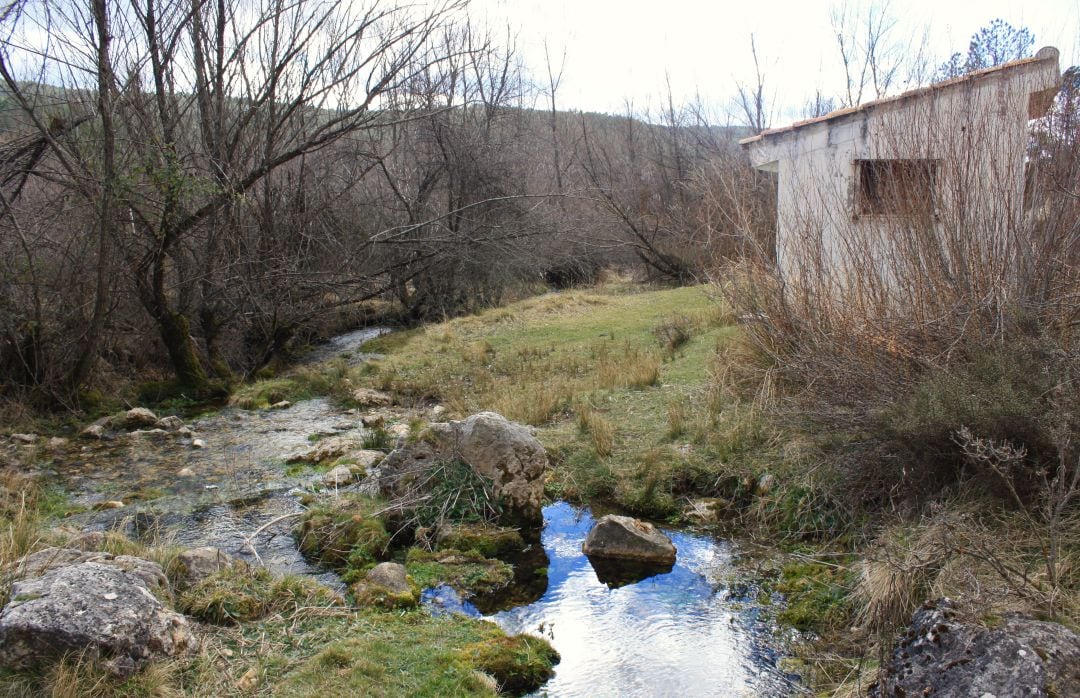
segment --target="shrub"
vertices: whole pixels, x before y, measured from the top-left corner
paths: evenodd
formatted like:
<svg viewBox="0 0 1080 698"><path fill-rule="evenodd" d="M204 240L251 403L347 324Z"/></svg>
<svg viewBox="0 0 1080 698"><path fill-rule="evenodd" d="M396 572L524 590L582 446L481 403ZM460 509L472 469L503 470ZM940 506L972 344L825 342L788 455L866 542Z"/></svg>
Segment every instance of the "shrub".
<svg viewBox="0 0 1080 698"><path fill-rule="evenodd" d="M932 370L916 383L911 391L883 409L871 423L872 432L907 462L908 480L926 492L956 482L964 470L979 466L966 457L957 437L964 428L980 438L1013 445L1026 451L1022 471L1015 474L1022 494L1031 495L1036 471L1055 465L1058 460L1058 448L1053 430L1054 388L1061 376L1048 370L1053 363L1039 348L1029 346L995 351L979 351L967 362L951 368ZM998 491L1004 483L984 468L978 472L983 483Z"/></svg>
<svg viewBox="0 0 1080 698"><path fill-rule="evenodd" d="M668 360L674 360L676 351L692 339L695 329L695 322L686 315L676 314L657 324L653 329L653 333L660 345L664 356Z"/></svg>

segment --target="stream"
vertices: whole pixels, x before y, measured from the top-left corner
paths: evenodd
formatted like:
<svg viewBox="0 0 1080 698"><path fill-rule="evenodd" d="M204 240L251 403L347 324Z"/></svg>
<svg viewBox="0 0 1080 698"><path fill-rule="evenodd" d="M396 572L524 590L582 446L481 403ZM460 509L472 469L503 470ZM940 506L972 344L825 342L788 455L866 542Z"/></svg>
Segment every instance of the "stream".
<svg viewBox="0 0 1080 698"><path fill-rule="evenodd" d="M545 636L562 655L554 676L537 695L548 696L781 696L792 692L795 679L776 668L780 653L774 646L776 629L762 617L756 600L729 587L735 569L731 543L684 531L664 529L678 548L677 561L670 571L634 581L612 575L610 570L596 570L580 549L595 520L589 510L558 501L544 508L543 546L548 560L547 588L537 601L486 615L448 588L427 591L426 598L435 608L488 618L510 633L530 633Z"/></svg>
<svg viewBox="0 0 1080 698"><path fill-rule="evenodd" d="M765 618L755 592L733 582L739 571L731 542L685 531L664 529L678 548L677 562L671 570L627 580L593 568L580 547L594 520L590 511L557 501L545 508L541 545L519 566L515 588L497 598L463 600L450 588L425 589L422 599L432 613L464 613L493 621L510 633L528 632L546 637L562 655L554 678L537 694L548 696L778 696L793 693L794 682L779 669L775 627ZM324 399L311 399L277 410L248 411L230 408L189 421L192 436L128 435L92 443L73 439L67 451L54 460L49 474L86 511L69 517L68 524L84 530L120 529L133 536L161 535L183 547L210 545L277 573L304 574L341 589L337 574L309 564L294 546L289 515L304 510L298 498L322 478L320 473L303 469L289 475L288 457L311 449L311 434L363 436L360 411L338 407ZM311 353L320 361L345 353L351 361L360 345L384 329L352 332ZM396 420L406 423L421 413L394 407Z"/></svg>

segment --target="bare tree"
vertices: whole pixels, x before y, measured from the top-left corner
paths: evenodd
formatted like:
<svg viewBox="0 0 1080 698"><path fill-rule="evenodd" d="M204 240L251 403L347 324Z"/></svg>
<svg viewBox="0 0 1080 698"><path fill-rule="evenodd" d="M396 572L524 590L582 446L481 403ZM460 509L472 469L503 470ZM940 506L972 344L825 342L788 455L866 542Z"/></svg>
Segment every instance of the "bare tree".
<svg viewBox="0 0 1080 698"><path fill-rule="evenodd" d="M414 76L451 58L434 39L463 7L463 2L441 2L425 9L335 2L288 3L281 0L152 0L130 5L93 2L90 22L77 5L50 2L4 15L11 38L0 51L0 76L64 172L61 183L75 194L99 202L99 229L103 245L116 244L143 309L153 319L178 381L199 393L207 388L206 357L195 340L191 321L199 316L211 347L223 311L221 290L230 275L219 263L229 242L231 211L237 202L261 189L276 170L349 136L409 115L381 109L384 96L395 92L399 104ZM55 137L49 107L31 97L23 80L35 74L64 82L62 98L78 120L95 112L104 132L65 139ZM37 46L33 27L47 22L59 41ZM120 150L126 167L123 187L115 186Z"/></svg>
<svg viewBox="0 0 1080 698"><path fill-rule="evenodd" d="M771 121L772 106L765 92L765 77L757 51L755 38L752 33L750 37L751 51L755 72L753 83L737 82L737 108L744 124L754 132L758 133L768 128Z"/></svg>
<svg viewBox="0 0 1080 698"><path fill-rule="evenodd" d="M831 21L845 75L845 87L841 98L842 106L858 106L868 97L875 99L883 97L897 82L905 62L908 43L896 39L897 22L891 11L888 0L874 0L862 11L853 8L845 2L831 11Z"/></svg>

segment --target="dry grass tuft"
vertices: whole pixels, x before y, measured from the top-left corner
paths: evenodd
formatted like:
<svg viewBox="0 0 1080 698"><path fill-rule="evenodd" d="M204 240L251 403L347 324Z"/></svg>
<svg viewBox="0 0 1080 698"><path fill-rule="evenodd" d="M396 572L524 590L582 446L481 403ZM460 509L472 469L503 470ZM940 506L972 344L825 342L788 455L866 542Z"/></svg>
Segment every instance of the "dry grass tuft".
<svg viewBox="0 0 1080 698"><path fill-rule="evenodd" d="M615 442L615 430L611 423L599 412L590 405L583 402L574 407L578 417L578 426L580 431L589 435L596 455L602 458L608 457L613 453Z"/></svg>
<svg viewBox="0 0 1080 698"><path fill-rule="evenodd" d="M604 390L619 388L640 389L656 385L659 381L661 365L661 359L651 352L625 343L620 354L612 354L606 344L599 345L596 351L596 388Z"/></svg>

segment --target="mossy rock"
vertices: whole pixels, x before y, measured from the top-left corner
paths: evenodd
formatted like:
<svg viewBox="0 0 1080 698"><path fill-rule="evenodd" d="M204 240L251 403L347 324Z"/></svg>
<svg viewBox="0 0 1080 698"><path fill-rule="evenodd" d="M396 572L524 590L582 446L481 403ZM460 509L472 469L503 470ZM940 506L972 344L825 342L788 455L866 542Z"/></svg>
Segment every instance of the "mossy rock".
<svg viewBox="0 0 1080 698"><path fill-rule="evenodd" d="M419 590L414 587L407 591L401 590L394 590L384 586L373 584L361 580L352 586L351 592L356 605L362 607L371 607L389 610L406 609L416 607L419 602Z"/></svg>
<svg viewBox="0 0 1080 698"><path fill-rule="evenodd" d="M406 564L410 576L424 589L444 584L449 585L467 596L490 593L504 588L513 581L513 566L499 560L486 558L475 550L463 551L449 550L430 552L414 548L407 553Z"/></svg>
<svg viewBox="0 0 1080 698"><path fill-rule="evenodd" d="M475 551L486 558L502 558L522 550L525 546L524 540L517 529L488 526L480 524L462 524L453 527L450 532L439 539L438 546L440 550Z"/></svg>
<svg viewBox="0 0 1080 698"><path fill-rule="evenodd" d="M294 531L300 551L310 559L314 559L339 570L361 570L378 561L386 558L390 537L383 522L370 514L378 507L378 501L368 498L352 498L337 501L331 505L314 507L306 513Z"/></svg>
<svg viewBox="0 0 1080 698"><path fill-rule="evenodd" d="M535 691L554 675L554 666L560 659L559 654L546 640L526 635L519 635L510 637L498 637L467 645L461 652L461 659L496 679L502 693L521 695Z"/></svg>
<svg viewBox="0 0 1080 698"><path fill-rule="evenodd" d="M176 602L177 609L202 621L215 624L233 624L256 620L276 612L301 606L337 606L343 603L341 597L310 579L293 575L274 577L266 569L234 566L226 568L207 577L183 593Z"/></svg>

